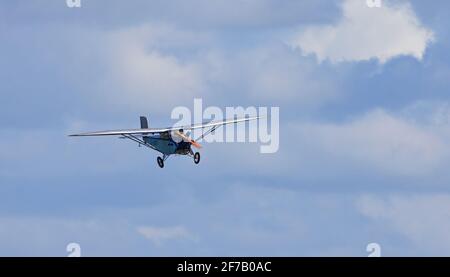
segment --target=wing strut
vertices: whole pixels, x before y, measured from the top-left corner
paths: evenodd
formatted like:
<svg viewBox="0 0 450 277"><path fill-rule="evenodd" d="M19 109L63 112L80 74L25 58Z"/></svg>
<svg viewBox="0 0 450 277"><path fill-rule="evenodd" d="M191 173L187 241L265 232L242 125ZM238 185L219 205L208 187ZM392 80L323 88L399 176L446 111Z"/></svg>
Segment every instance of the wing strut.
<svg viewBox="0 0 450 277"><path fill-rule="evenodd" d="M147 147L157 151L160 152L160 151L151 145L147 143L143 140L133 135L129 134L122 134L122 138L124 138L129 139L136 142L140 145L143 145Z"/></svg>
<svg viewBox="0 0 450 277"><path fill-rule="evenodd" d="M197 141L204 138L206 136L211 133L215 131L218 127L222 126L224 125L218 125L220 126L215 125L217 126L214 126L206 132L204 134L203 132L204 128L202 128L202 135L198 138L194 140Z"/></svg>

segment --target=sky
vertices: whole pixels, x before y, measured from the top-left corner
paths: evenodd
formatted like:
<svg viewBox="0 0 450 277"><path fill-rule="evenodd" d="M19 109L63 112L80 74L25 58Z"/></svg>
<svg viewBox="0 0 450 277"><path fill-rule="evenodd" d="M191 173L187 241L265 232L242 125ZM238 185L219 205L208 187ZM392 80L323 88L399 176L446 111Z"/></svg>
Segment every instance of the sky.
<svg viewBox="0 0 450 277"><path fill-rule="evenodd" d="M450 164L450 5L450 1L384 0L379 7L370 7L365 0L234 0L149 1L81 0L81 8L68 8L65 0L0 0L0 256L67 256L66 246L73 242L80 244L82 256L367 256L366 245L377 242L383 256L450 256L450 174L447 169ZM194 98L201 98L205 106L280 107L280 143L278 153L260 154L258 143L206 143L202 149L202 160L198 166L186 157L170 158L162 170L156 164L157 154L127 141L111 138L68 138L68 134L85 131L139 127L139 115L148 115L150 127L171 126L171 110L180 105L193 108Z"/></svg>

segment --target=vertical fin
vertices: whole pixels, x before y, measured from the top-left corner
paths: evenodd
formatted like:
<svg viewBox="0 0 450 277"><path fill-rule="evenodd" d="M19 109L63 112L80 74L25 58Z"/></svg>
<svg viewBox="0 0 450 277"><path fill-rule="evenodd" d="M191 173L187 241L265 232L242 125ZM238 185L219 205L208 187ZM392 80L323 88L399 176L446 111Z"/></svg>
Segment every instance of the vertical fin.
<svg viewBox="0 0 450 277"><path fill-rule="evenodd" d="M148 129L148 121L146 117L145 116L141 116L140 119L141 130L142 129Z"/></svg>

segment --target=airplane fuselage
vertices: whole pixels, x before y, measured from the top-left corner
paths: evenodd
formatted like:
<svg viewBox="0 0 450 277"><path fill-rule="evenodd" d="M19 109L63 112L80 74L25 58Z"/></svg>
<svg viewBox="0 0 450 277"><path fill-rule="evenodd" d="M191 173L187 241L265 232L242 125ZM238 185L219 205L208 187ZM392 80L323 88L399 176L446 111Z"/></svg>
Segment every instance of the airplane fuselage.
<svg viewBox="0 0 450 277"><path fill-rule="evenodd" d="M168 155L175 154L186 155L192 152L191 147L191 143L182 141L178 142L174 141L170 135L166 135L168 136L149 136L143 137L143 140L147 143L155 147L155 149L163 154Z"/></svg>

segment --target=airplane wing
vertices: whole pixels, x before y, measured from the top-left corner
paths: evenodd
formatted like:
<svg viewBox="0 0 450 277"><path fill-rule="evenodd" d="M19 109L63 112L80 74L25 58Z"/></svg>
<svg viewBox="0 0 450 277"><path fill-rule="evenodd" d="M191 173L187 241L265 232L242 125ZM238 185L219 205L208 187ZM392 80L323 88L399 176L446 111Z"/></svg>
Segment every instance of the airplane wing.
<svg viewBox="0 0 450 277"><path fill-rule="evenodd" d="M135 129L113 130L82 133L69 135L74 137L85 136L113 136L136 135L144 135L161 133L183 129L184 130L190 130L202 128L212 128L233 123L244 122L258 119L261 117L251 117L236 119L227 119L219 121L213 121L204 123L188 125L184 126L179 126L163 128L155 128Z"/></svg>

